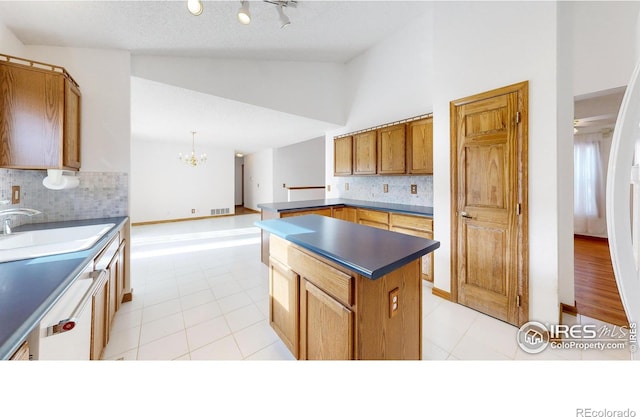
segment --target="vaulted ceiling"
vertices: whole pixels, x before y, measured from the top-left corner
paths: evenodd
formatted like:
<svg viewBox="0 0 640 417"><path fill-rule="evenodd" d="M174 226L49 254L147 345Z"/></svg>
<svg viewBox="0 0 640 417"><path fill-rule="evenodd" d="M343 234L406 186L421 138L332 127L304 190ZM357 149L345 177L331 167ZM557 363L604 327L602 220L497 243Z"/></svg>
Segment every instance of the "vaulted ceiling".
<svg viewBox="0 0 640 417"><path fill-rule="evenodd" d="M193 16L187 11L186 1L0 1L0 19L24 45L35 45L130 50L133 59L146 55L207 58L229 60L260 61L285 61L345 64L402 28L406 23L427 13L433 5L429 1L315 1L301 0L284 9L292 24L281 29L276 6L266 1L248 1L252 19L249 25L241 25L236 17L240 1L204 1L204 12L199 16ZM198 140L248 153L270 147L283 146L323 135L325 131L340 127L333 123L263 107L247 101L236 101L192 88L165 84L134 76L131 83L131 105L132 139L139 139L189 142L191 129L207 133Z"/></svg>

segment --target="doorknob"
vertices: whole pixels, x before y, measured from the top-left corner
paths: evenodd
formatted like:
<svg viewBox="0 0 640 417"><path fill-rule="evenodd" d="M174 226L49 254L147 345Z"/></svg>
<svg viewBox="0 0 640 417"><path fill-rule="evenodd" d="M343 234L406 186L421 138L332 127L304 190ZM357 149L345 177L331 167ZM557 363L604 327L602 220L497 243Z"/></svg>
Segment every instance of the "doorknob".
<svg viewBox="0 0 640 417"><path fill-rule="evenodd" d="M474 218L465 211L463 211L460 213L461 217L462 217L470 219Z"/></svg>

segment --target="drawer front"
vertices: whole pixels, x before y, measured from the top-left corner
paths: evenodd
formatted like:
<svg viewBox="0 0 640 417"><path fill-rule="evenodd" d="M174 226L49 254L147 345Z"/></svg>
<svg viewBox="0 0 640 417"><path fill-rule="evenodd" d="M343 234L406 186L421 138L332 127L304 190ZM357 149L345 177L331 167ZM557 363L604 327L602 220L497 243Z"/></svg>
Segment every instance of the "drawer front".
<svg viewBox="0 0 640 417"><path fill-rule="evenodd" d="M433 219L424 217L407 215L401 214L391 213L390 218L390 227L397 227L416 230L420 231L424 231L433 232Z"/></svg>
<svg viewBox="0 0 640 417"><path fill-rule="evenodd" d="M331 295L346 306L350 307L354 305L354 278L351 276L292 247L289 253L289 265L291 269L324 291Z"/></svg>
<svg viewBox="0 0 640 417"><path fill-rule="evenodd" d="M432 232L404 228L400 227L392 226L389 229L389 230L401 233L408 235L424 238L428 239L432 239L433 237Z"/></svg>
<svg viewBox="0 0 640 417"><path fill-rule="evenodd" d="M366 220L360 220L359 223L360 224L385 230L389 230L389 228L387 224L380 223Z"/></svg>
<svg viewBox="0 0 640 417"><path fill-rule="evenodd" d="M372 210L362 209L358 209L357 214L358 212L358 223L362 220L388 225L389 221L389 214L386 212Z"/></svg>
<svg viewBox="0 0 640 417"><path fill-rule="evenodd" d="M269 246L270 256L285 265L289 265L288 260L288 251L291 245L289 242L277 236L270 234L269 241Z"/></svg>

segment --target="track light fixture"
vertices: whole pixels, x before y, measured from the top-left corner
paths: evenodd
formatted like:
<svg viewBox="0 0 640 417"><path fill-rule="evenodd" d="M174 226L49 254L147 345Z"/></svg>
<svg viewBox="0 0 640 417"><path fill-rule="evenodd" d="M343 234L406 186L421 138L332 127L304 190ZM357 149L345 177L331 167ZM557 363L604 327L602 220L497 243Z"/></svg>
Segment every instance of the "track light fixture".
<svg viewBox="0 0 640 417"><path fill-rule="evenodd" d="M187 0L187 7L190 13L194 15L195 16L199 16L203 11L203 4L201 0Z"/></svg>
<svg viewBox="0 0 640 417"><path fill-rule="evenodd" d="M272 4L276 6L280 22L280 28L282 29L291 24L289 17L284 12L284 8L288 7L297 8L297 0L263 0L263 2ZM247 25L251 23L251 15L249 9L249 1L245 0L242 0L240 7L237 13L237 18L240 23ZM203 4L202 0L187 0L187 7L190 13L195 16L200 16L203 12Z"/></svg>
<svg viewBox="0 0 640 417"><path fill-rule="evenodd" d="M251 18L247 1L241 1L241 6L239 10L238 9L237 17L240 22L241 23L246 25L250 23L251 22Z"/></svg>

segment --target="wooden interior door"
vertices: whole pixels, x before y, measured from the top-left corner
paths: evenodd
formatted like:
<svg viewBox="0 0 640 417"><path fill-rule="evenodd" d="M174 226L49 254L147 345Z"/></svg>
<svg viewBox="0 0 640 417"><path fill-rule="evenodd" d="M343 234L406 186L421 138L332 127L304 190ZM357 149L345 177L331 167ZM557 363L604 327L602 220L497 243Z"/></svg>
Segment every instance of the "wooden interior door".
<svg viewBox="0 0 640 417"><path fill-rule="evenodd" d="M515 325L522 325L528 320L527 194L527 137L526 118L528 82L524 82L463 99L451 103L452 150L452 294L459 303Z"/></svg>

